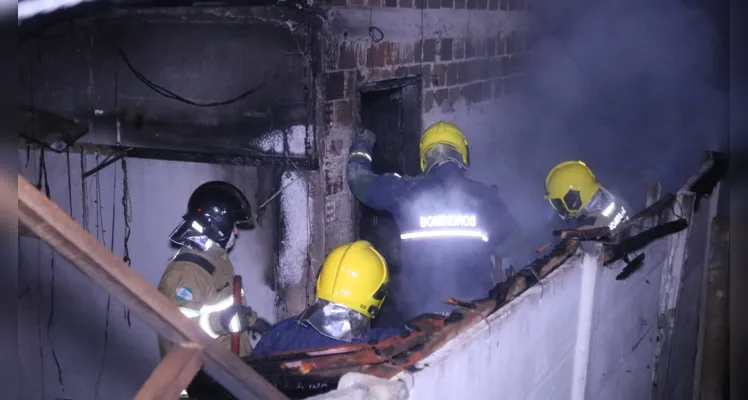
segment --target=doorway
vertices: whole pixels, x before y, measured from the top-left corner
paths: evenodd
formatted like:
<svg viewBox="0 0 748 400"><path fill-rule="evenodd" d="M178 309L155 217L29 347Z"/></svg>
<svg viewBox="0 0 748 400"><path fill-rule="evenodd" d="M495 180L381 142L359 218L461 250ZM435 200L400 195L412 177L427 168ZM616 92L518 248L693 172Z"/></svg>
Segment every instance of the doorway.
<svg viewBox="0 0 748 400"><path fill-rule="evenodd" d="M376 174L393 173L414 176L420 173L418 146L422 132L421 81L421 77L411 77L384 81L360 88L360 114L362 128L368 129L376 134L377 140L372 156L372 168ZM398 280L400 273L400 232L395 220L389 213L376 211L359 203L359 237L372 243L387 261L392 281ZM374 321L373 326L378 327L396 326L406 322L396 309L397 293L391 289L378 317Z"/></svg>

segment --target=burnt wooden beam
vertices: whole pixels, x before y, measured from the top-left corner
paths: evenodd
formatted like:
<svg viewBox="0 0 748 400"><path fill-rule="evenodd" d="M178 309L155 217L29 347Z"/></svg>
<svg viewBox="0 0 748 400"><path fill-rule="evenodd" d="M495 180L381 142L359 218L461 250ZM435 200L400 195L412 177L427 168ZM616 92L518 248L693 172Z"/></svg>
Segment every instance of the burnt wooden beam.
<svg viewBox="0 0 748 400"><path fill-rule="evenodd" d="M169 351L134 397L134 400L153 400L176 399L180 397L181 393L188 385L203 365L204 359L201 349L197 346L174 346Z"/></svg>
<svg viewBox="0 0 748 400"><path fill-rule="evenodd" d="M239 398L282 399L286 397L229 350L203 332L199 327L179 312L175 304L162 294L149 282L103 245L20 174L18 178L18 219L81 271L138 316L143 321L163 337L179 346L197 346L205 354L206 372ZM11 197L12 193L5 192L2 197Z"/></svg>

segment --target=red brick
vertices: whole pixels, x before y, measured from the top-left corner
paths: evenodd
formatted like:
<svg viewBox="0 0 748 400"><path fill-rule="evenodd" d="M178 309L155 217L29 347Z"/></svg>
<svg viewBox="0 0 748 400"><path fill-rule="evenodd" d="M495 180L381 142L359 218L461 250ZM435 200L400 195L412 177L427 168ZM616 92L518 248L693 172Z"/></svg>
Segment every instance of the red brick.
<svg viewBox="0 0 748 400"><path fill-rule="evenodd" d="M410 66L408 69L408 75L415 76L420 76L422 72L422 67L419 65L415 65L417 66Z"/></svg>
<svg viewBox="0 0 748 400"><path fill-rule="evenodd" d="M440 61L448 61L452 60L453 56L453 45L454 47L453 39L449 38L444 38L446 39L441 39L439 44L440 46Z"/></svg>
<svg viewBox="0 0 748 400"><path fill-rule="evenodd" d="M469 81L473 81L481 79L482 75L483 65L483 60L478 59L474 59L469 61Z"/></svg>
<svg viewBox="0 0 748 400"><path fill-rule="evenodd" d="M379 44L372 44L367 50L367 61L366 65L371 68L382 67L386 66L386 59L387 43L381 43Z"/></svg>
<svg viewBox="0 0 748 400"><path fill-rule="evenodd" d="M441 0L428 0L428 8L431 9L437 9L441 7Z"/></svg>
<svg viewBox="0 0 748 400"><path fill-rule="evenodd" d="M413 8L413 0L399 0L399 7L402 8Z"/></svg>
<svg viewBox="0 0 748 400"><path fill-rule="evenodd" d="M502 10L508 10L509 8L509 0L500 0L499 9Z"/></svg>
<svg viewBox="0 0 748 400"><path fill-rule="evenodd" d="M398 1L396 0L384 0L384 6L387 7L393 7L393 8L398 6Z"/></svg>
<svg viewBox="0 0 748 400"><path fill-rule="evenodd" d="M398 55L397 59L400 64L410 64L414 62L414 50L413 46L403 44L398 47L399 48Z"/></svg>
<svg viewBox="0 0 748 400"><path fill-rule="evenodd" d="M493 87L493 82L489 80L481 82L482 88L482 98L483 100L487 100L491 98L492 97Z"/></svg>
<svg viewBox="0 0 748 400"><path fill-rule="evenodd" d="M483 57L486 55L486 51L485 42L482 40L478 40L474 42L475 50L475 55L478 57Z"/></svg>
<svg viewBox="0 0 748 400"><path fill-rule="evenodd" d="M345 6L347 5L347 1L345 0L332 0L332 5L335 6Z"/></svg>
<svg viewBox="0 0 748 400"><path fill-rule="evenodd" d="M345 76L343 72L334 72L330 73L327 73L325 77L325 84L326 100L330 101L344 98L345 94Z"/></svg>
<svg viewBox="0 0 748 400"><path fill-rule="evenodd" d="M476 103L481 101L482 97L482 86L479 82L477 83L473 83L462 87L462 95L468 103Z"/></svg>
<svg viewBox="0 0 748 400"><path fill-rule="evenodd" d="M446 80L447 66L444 64L434 64L432 68L431 75L431 84L435 87L442 86L446 85Z"/></svg>
<svg viewBox="0 0 748 400"><path fill-rule="evenodd" d="M420 40L415 43L414 48L414 62L417 63L421 63L422 61L423 47L422 40L421 42Z"/></svg>
<svg viewBox="0 0 748 400"><path fill-rule="evenodd" d="M451 86L455 85L459 83L458 75L459 71L459 63L450 63L447 65L446 78L446 85Z"/></svg>
<svg viewBox="0 0 748 400"><path fill-rule="evenodd" d="M505 48L506 54L513 55L511 54L516 54L521 52L521 38L519 34L513 32L504 39L506 39Z"/></svg>
<svg viewBox="0 0 748 400"><path fill-rule="evenodd" d="M489 79L491 76L491 60L486 58L487 59L484 59L480 60L481 66L480 71L480 79Z"/></svg>
<svg viewBox="0 0 748 400"><path fill-rule="evenodd" d="M382 6L382 0L369 0L369 5L374 8L377 8Z"/></svg>
<svg viewBox="0 0 748 400"><path fill-rule="evenodd" d="M484 10L488 8L488 0L477 0L477 9L479 9Z"/></svg>
<svg viewBox="0 0 748 400"><path fill-rule="evenodd" d="M453 58L456 59L461 59L465 58L465 45L466 39L456 39L454 45Z"/></svg>
<svg viewBox="0 0 748 400"><path fill-rule="evenodd" d="M487 38L485 44L485 48L486 50L485 55L489 57L492 57L496 55L496 39L494 38L489 38L491 37Z"/></svg>
<svg viewBox="0 0 748 400"><path fill-rule="evenodd" d="M514 57L510 56L504 56L506 57L502 57L502 76L506 76L514 74L515 66L515 61Z"/></svg>
<svg viewBox="0 0 748 400"><path fill-rule="evenodd" d="M366 0L348 0L348 4L351 5L366 5Z"/></svg>
<svg viewBox="0 0 748 400"><path fill-rule="evenodd" d="M491 66L491 77L496 78L503 76L503 72L502 59L500 58L493 58L490 60Z"/></svg>
<svg viewBox="0 0 748 400"><path fill-rule="evenodd" d="M427 88L431 86L431 66L430 64L426 64L421 66L421 74L424 88Z"/></svg>
<svg viewBox="0 0 748 400"><path fill-rule="evenodd" d="M427 2L429 0L414 0L414 7L417 9L422 9L426 8Z"/></svg>
<svg viewBox="0 0 748 400"><path fill-rule="evenodd" d="M467 0L467 9L477 9L477 0Z"/></svg>
<svg viewBox="0 0 748 400"><path fill-rule="evenodd" d="M445 100L447 100L449 93L448 89L444 88L445 89L439 89L435 91L434 92L434 100L437 106L441 107Z"/></svg>
<svg viewBox="0 0 748 400"><path fill-rule="evenodd" d="M458 69L458 83L463 84L471 81L470 61L459 62Z"/></svg>
<svg viewBox="0 0 748 400"><path fill-rule="evenodd" d="M408 75L409 73L409 68L404 66L400 66L395 69L394 74L395 77L403 77Z"/></svg>
<svg viewBox="0 0 748 400"><path fill-rule="evenodd" d="M449 88L449 95L448 99L451 105L454 105L461 97L461 88L459 87L451 87L453 88Z"/></svg>
<svg viewBox="0 0 748 400"><path fill-rule="evenodd" d="M441 8L445 8L450 9L454 8L454 0L441 0Z"/></svg>
<svg viewBox="0 0 748 400"><path fill-rule="evenodd" d="M489 0L489 10L498 10L499 4L499 0Z"/></svg>
<svg viewBox="0 0 748 400"><path fill-rule="evenodd" d="M378 44L382 47L385 54L385 65L395 65L400 64L398 59L398 55L399 45L395 43L391 42L385 42Z"/></svg>
<svg viewBox="0 0 748 400"><path fill-rule="evenodd" d="M505 51L506 43L506 37L504 36L499 35L498 39L497 40L497 48L496 55L500 56L506 54L506 49Z"/></svg>
<svg viewBox="0 0 748 400"><path fill-rule="evenodd" d="M475 43L469 38L465 40L465 58L471 58L476 56L476 50Z"/></svg>
<svg viewBox="0 0 748 400"><path fill-rule="evenodd" d="M457 9L465 9L466 7L466 1L468 0L454 0L454 8Z"/></svg>
<svg viewBox="0 0 748 400"><path fill-rule="evenodd" d="M338 69L352 69L356 68L356 56L354 48L352 43L346 42L342 42L340 45L339 52Z"/></svg>
<svg viewBox="0 0 748 400"><path fill-rule="evenodd" d="M422 61L427 62L434 62L436 59L436 53L437 45L436 39L432 38L426 39L423 43L423 56Z"/></svg>
<svg viewBox="0 0 748 400"><path fill-rule="evenodd" d="M353 116L350 102L345 100L334 102L333 109L333 120L336 124L343 125L350 125Z"/></svg>
<svg viewBox="0 0 748 400"><path fill-rule="evenodd" d="M430 90L425 93L423 101L423 108L425 113L429 112L433 107L434 100L434 96L433 91Z"/></svg>

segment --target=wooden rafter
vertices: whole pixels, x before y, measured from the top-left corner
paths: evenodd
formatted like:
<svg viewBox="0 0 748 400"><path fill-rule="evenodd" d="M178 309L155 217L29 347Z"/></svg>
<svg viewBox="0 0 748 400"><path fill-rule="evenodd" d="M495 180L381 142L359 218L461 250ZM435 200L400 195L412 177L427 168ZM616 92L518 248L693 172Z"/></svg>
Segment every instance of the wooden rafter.
<svg viewBox="0 0 748 400"><path fill-rule="evenodd" d="M235 355L212 339L178 311L176 305L163 295L151 284L93 237L19 173L18 178L18 219L38 236L65 257L83 273L93 280L155 330L159 335L190 351L181 350L168 358L191 359L193 368L196 362L192 357L204 357L206 372L240 399L286 399L284 395ZM161 374L166 370L172 378L188 376L188 372L168 371L176 363L172 361L158 367L155 373ZM151 377L148 386L159 387L156 375Z"/></svg>

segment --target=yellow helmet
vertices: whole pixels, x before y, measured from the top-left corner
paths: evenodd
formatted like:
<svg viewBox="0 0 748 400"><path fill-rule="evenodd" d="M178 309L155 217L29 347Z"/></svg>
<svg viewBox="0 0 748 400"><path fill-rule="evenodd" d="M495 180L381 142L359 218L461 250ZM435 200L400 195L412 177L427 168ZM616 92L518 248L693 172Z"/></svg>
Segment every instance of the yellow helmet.
<svg viewBox="0 0 748 400"><path fill-rule="evenodd" d="M467 139L457 126L444 121L440 121L427 128L421 138L419 146L419 154L422 171L426 172L430 166L426 157L426 153L436 145L443 144L450 146L456 150L459 154L458 159L453 161L460 162L466 169L469 165L468 146Z"/></svg>
<svg viewBox="0 0 748 400"><path fill-rule="evenodd" d="M559 214L563 218L574 218L588 203L601 186L590 169L581 161L566 161L557 165L551 170L547 176L545 184L545 198L549 200L552 206Z"/></svg>
<svg viewBox="0 0 748 400"><path fill-rule="evenodd" d="M380 253L376 251L368 241L361 240L340 246L332 250L327 257L320 271L317 282L316 293L317 298L342 305L360 313L370 318L375 318L387 293L389 282L389 275L386 262Z"/></svg>

